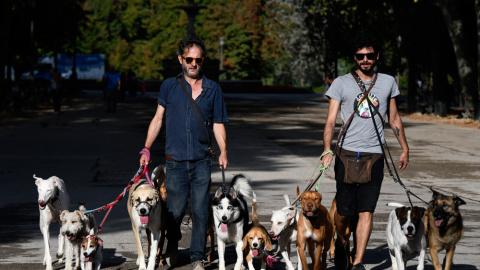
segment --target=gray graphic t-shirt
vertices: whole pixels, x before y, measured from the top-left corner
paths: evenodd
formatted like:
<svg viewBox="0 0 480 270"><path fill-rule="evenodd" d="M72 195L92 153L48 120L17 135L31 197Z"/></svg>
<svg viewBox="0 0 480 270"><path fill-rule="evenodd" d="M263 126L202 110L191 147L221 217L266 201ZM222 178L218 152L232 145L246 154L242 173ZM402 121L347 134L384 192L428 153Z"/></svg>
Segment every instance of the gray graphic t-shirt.
<svg viewBox="0 0 480 270"><path fill-rule="evenodd" d="M371 111L366 100L358 104L363 97L363 93L351 74L346 74L335 79L333 83L325 94L328 97L340 102L341 117L344 125L355 109L355 114L348 129L347 130L343 139L339 144L344 149L357 152L382 153L381 149L371 117L373 114L383 145L385 140L381 118L377 115L375 110ZM379 111L383 119L385 119L390 99L399 95L400 93L394 77L386 74L378 73L378 78L368 97L372 103ZM364 81L367 91L372 81Z"/></svg>

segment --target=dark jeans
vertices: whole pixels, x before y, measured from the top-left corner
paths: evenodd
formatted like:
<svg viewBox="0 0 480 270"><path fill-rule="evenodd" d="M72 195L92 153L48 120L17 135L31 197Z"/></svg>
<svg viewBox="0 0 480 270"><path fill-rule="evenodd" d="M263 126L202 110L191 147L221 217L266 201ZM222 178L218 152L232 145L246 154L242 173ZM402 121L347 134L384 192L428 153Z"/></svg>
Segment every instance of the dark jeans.
<svg viewBox="0 0 480 270"><path fill-rule="evenodd" d="M117 95L118 90L116 89L107 89L105 93L106 95L107 108L107 112L116 112L117 103L117 99L118 93Z"/></svg>
<svg viewBox="0 0 480 270"><path fill-rule="evenodd" d="M191 208L193 221L192 224L192 234L190 246L190 254L191 262L206 259L204 249L206 241L206 236L208 220L209 194L210 181L211 177L211 166L212 162L210 156L205 157L207 158L191 161L177 161L166 159L166 188L168 196L167 205L169 218L176 222L168 222L167 227L167 235L168 241L177 241L181 239L181 235L180 226L185 215L185 210L187 206L189 190L191 193Z"/></svg>

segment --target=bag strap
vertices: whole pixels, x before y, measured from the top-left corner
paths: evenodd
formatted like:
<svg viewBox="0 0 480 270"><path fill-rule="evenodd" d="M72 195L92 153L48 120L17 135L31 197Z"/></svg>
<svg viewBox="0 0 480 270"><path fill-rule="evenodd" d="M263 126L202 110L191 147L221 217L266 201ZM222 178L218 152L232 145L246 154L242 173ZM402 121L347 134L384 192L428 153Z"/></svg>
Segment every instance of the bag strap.
<svg viewBox="0 0 480 270"><path fill-rule="evenodd" d="M180 74L176 79L180 84L191 105L194 112L203 136L205 141L206 141L209 152L210 153L214 155L214 150L211 144L211 134L209 133L209 138L208 140L203 127L204 126L205 126L209 132L209 130L208 128L209 124L201 109L198 106L198 105L193 99L191 95L188 91L183 79L183 78ZM200 115L203 121L203 125L200 117Z"/></svg>
<svg viewBox="0 0 480 270"><path fill-rule="evenodd" d="M336 144L334 153L336 153L336 149L337 149L342 138L345 134L346 131L350 125L356 113L356 109L358 109L358 107L357 107L351 115L345 124L340 132L338 139ZM376 72L375 75L369 88L365 93L362 89L362 92L364 92L364 96L363 97L359 102L357 106L358 106L366 99L368 100L368 95L373 88L376 82L378 75ZM354 71L350 73L359 85L359 80L355 77L359 75Z"/></svg>
<svg viewBox="0 0 480 270"><path fill-rule="evenodd" d="M365 93L366 89L366 87L362 80L361 80L359 76L356 72L351 72L352 75L356 81L358 86L359 86L361 91ZM378 107L373 106L373 108L377 114L380 118L382 122L383 125L384 123L384 122L383 118L377 108ZM371 103L369 99L368 98L366 99L368 103ZM367 91L367 94L363 95L365 96L368 96L368 93ZM371 87L371 85L369 89L373 88Z"/></svg>

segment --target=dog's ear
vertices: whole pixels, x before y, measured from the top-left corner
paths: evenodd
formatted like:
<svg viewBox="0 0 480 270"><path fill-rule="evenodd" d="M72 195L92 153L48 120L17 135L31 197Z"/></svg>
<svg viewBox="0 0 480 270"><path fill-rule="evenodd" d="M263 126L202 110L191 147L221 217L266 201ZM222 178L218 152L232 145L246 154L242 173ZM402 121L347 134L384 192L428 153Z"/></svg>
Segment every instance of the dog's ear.
<svg viewBox="0 0 480 270"><path fill-rule="evenodd" d="M416 215L421 218L422 216L423 218L426 210L424 207L420 207L414 206L413 211L414 211L418 214Z"/></svg>
<svg viewBox="0 0 480 270"><path fill-rule="evenodd" d="M465 205L467 203L464 200L457 196L455 196L452 198L457 208L461 205Z"/></svg>
<svg viewBox="0 0 480 270"><path fill-rule="evenodd" d="M232 198L233 199L237 199L237 194L234 188L231 187L229 193Z"/></svg>
<svg viewBox="0 0 480 270"><path fill-rule="evenodd" d="M78 210L75 210L74 213L79 216L80 219L83 220L85 219L85 217L84 213Z"/></svg>
<svg viewBox="0 0 480 270"><path fill-rule="evenodd" d="M269 251L271 251L273 249L271 241L269 234L265 231L264 235L265 241L265 248Z"/></svg>
<svg viewBox="0 0 480 270"><path fill-rule="evenodd" d="M405 211L406 207L405 206L403 207L399 207L395 209L396 215L398 219L400 219L403 211Z"/></svg>
<svg viewBox="0 0 480 270"><path fill-rule="evenodd" d="M36 177L35 173L33 176L33 177L35 180L36 178L35 183L37 186L39 185L41 180L44 180L42 178Z"/></svg>
<svg viewBox="0 0 480 270"><path fill-rule="evenodd" d="M51 177L53 182L55 186L59 186L59 178L55 176L53 176Z"/></svg>
<svg viewBox="0 0 480 270"><path fill-rule="evenodd" d="M249 232L244 236L243 241L243 245L242 250L244 250L248 247L249 248L248 241L249 236ZM249 249L248 248L247 251L248 252Z"/></svg>
<svg viewBox="0 0 480 270"><path fill-rule="evenodd" d="M431 190L433 194L432 195L432 200L438 199L437 198L439 194L437 191L435 191L431 186L430 189Z"/></svg>
<svg viewBox="0 0 480 270"><path fill-rule="evenodd" d="M220 186L215 193L215 198L220 198L222 196L223 192L223 190L221 186Z"/></svg>
<svg viewBox="0 0 480 270"><path fill-rule="evenodd" d="M65 211L62 211L60 216L60 220L63 221L63 217L68 213L70 212L67 210L63 210Z"/></svg>
<svg viewBox="0 0 480 270"><path fill-rule="evenodd" d="M288 212L287 217L289 219L291 219L295 217L295 213L292 211L293 212ZM293 223L293 222L294 221L290 222Z"/></svg>

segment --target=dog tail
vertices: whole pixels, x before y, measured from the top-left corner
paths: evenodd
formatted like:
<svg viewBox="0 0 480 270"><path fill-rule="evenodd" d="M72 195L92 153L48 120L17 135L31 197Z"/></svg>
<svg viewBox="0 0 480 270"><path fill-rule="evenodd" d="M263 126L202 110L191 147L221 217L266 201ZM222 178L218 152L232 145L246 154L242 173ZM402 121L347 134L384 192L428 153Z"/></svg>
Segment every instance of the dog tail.
<svg viewBox="0 0 480 270"><path fill-rule="evenodd" d="M156 182L157 179L165 179L165 166L161 165L157 166L157 168L156 166L151 175L151 178L152 182ZM161 186L161 183L160 184Z"/></svg>
<svg viewBox="0 0 480 270"><path fill-rule="evenodd" d="M257 204L256 195L252 190L252 198L253 196L252 203L252 222L254 225L258 225L260 224L257 212Z"/></svg>
<svg viewBox="0 0 480 270"><path fill-rule="evenodd" d="M83 212L86 211L85 204L87 203L83 201L79 201L78 203L80 206L79 205L79 210Z"/></svg>
<svg viewBox="0 0 480 270"><path fill-rule="evenodd" d="M283 195L283 196L285 200L287 206L291 206L291 202L288 195L286 194Z"/></svg>
<svg viewBox="0 0 480 270"><path fill-rule="evenodd" d="M391 202L387 204L387 206L396 207L404 207L404 205L399 203Z"/></svg>
<svg viewBox="0 0 480 270"><path fill-rule="evenodd" d="M252 195L253 191L251 185L250 187L249 179L247 178L242 174L237 174L239 175L235 175L233 179L232 178L231 186L239 193L243 196L248 198L252 198Z"/></svg>

